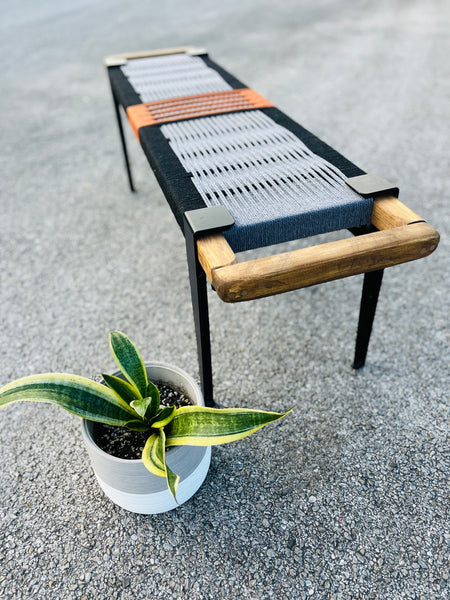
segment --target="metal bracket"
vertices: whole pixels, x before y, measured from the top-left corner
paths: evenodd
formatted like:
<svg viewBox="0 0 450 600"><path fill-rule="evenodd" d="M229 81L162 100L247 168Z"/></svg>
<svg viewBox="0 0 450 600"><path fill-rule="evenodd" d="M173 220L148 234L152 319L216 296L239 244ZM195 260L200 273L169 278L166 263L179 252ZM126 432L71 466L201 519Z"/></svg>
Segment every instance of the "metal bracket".
<svg viewBox="0 0 450 600"><path fill-rule="evenodd" d="M399 188L393 185L386 180L374 174L369 173L364 175L348 178L344 182L356 192L365 198L369 198L388 194L397 197L399 196Z"/></svg>
<svg viewBox="0 0 450 600"><path fill-rule="evenodd" d="M127 59L122 56L118 55L111 55L104 57L104 61L103 59L104 64L107 68L117 66L121 66L126 64L127 63Z"/></svg>
<svg viewBox="0 0 450 600"><path fill-rule="evenodd" d="M188 49L186 53L189 55L194 56L198 56L205 55L207 54L207 50L205 48L199 47L193 47L189 49Z"/></svg>
<svg viewBox="0 0 450 600"><path fill-rule="evenodd" d="M219 232L230 228L235 222L234 218L224 206L218 205L219 206L206 207L204 208L191 210L184 213L185 219L185 234L188 235L187 227L189 227L191 233L195 239L198 235L207 233L210 234Z"/></svg>

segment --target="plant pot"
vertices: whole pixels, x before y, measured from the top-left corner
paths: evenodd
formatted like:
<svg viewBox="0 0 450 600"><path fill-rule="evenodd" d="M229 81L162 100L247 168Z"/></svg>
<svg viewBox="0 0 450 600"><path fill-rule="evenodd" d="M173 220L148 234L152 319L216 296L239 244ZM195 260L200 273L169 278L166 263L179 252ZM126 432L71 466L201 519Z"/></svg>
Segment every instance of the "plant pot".
<svg viewBox="0 0 450 600"><path fill-rule="evenodd" d="M82 426L83 436L95 475L101 488L107 497L119 506L129 511L142 514L156 514L172 510L193 496L205 479L210 465L211 447L177 446L168 449L166 457L168 465L180 478L177 494L178 505L168 489L166 480L149 472L145 467L141 459L129 460L118 458L108 454L98 447L93 438L94 422L83 419ZM204 406L204 399L196 382L182 369L162 363L152 363L146 365L149 380L167 384L182 391L197 405Z"/></svg>

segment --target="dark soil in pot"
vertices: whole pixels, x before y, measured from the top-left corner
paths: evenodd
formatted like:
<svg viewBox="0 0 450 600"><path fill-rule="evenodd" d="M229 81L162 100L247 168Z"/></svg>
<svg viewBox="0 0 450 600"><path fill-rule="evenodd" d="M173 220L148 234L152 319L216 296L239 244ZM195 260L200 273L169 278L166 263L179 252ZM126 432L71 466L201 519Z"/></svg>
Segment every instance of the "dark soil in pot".
<svg viewBox="0 0 450 600"><path fill-rule="evenodd" d="M122 427L113 426L97 422L94 423L93 438L98 447L105 452L113 456L124 459L140 459L142 455L142 451L149 436L149 432L135 432ZM183 406L188 406L193 404L191 400L182 392L167 385L156 382L161 398L161 406L175 406L179 408Z"/></svg>

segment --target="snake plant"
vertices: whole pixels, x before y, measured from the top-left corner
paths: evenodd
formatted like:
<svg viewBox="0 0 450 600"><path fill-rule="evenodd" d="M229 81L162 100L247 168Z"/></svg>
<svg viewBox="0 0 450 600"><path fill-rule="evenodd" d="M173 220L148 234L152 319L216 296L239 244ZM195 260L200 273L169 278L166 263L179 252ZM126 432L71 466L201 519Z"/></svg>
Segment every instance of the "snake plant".
<svg viewBox="0 0 450 600"><path fill-rule="evenodd" d="M148 380L145 366L138 350L132 341L123 333L115 331L110 333L110 347L114 358L125 379L111 375L101 374L106 385L75 375L54 373L29 376L15 381L0 389L0 408L17 401L33 401L54 403L68 411L89 420L148 433L148 438L143 450L142 459L145 466L151 473L166 478L169 490L175 499L179 478L165 463L166 448L179 445L206 446L223 444L244 438L267 424L288 414L240 408L230 409L218 409L200 406L170 407L160 407L160 395L157 386Z"/></svg>

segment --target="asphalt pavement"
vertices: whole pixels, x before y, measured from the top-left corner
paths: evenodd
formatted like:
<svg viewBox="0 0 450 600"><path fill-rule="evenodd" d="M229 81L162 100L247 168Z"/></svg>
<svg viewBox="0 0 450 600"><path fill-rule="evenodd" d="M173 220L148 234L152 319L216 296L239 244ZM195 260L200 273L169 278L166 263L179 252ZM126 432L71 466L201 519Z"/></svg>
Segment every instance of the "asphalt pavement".
<svg viewBox="0 0 450 600"><path fill-rule="evenodd" d="M356 373L351 367L362 279L355 277L249 303L225 305L209 290L216 399L222 405L281 410L296 407L287 418L241 442L214 449L209 475L197 494L179 509L157 517L134 515L114 506L99 490L82 443L79 419L51 405L25 403L7 408L0 414L0 598L7 600L190 599L436 600L448 598L448 453L449 337L448 235L450 84L450 3L438 0L387 1L316 0L273 2L262 0L136 2L25 0L3 6L1 19L0 284L0 385L34 372L65 371L92 377L115 369L108 347L108 331L119 328L136 341L146 359L171 362L199 377L183 238L133 133L126 132L138 192L128 191L103 57L113 53L190 44L208 48L211 57L365 170L379 174L400 186L400 198L442 233L439 249L427 258L391 268L385 274L366 367Z"/></svg>

